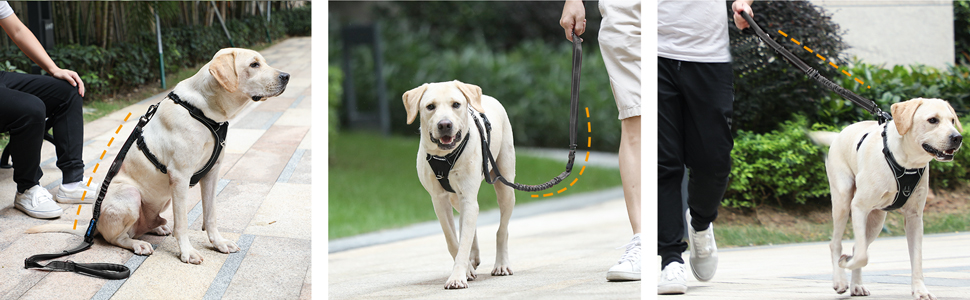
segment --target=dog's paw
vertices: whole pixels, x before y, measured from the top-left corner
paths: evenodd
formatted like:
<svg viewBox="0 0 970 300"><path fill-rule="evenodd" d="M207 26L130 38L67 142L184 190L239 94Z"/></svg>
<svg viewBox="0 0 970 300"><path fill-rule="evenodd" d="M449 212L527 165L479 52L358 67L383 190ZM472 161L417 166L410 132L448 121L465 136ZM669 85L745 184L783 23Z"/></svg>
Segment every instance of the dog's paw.
<svg viewBox="0 0 970 300"><path fill-rule="evenodd" d="M167 225L160 225L152 230L151 232L156 235L162 236L166 236L171 234L172 232L171 228Z"/></svg>
<svg viewBox="0 0 970 300"><path fill-rule="evenodd" d="M239 251L240 249L235 242L227 239L221 239L211 243L221 252L224 253L234 253Z"/></svg>
<svg viewBox="0 0 970 300"><path fill-rule="evenodd" d="M453 274L446 282L444 286L445 289L463 289L468 287L467 281L465 277L466 276L459 276L459 278L454 278Z"/></svg>
<svg viewBox="0 0 970 300"><path fill-rule="evenodd" d="M152 254L154 249L150 243L143 241L138 240L134 240L132 244L132 247L135 254L140 255L150 255Z"/></svg>
<svg viewBox="0 0 970 300"><path fill-rule="evenodd" d="M847 268L846 266L848 262L852 257L852 256L846 254L842 254L838 262L839 267L843 268Z"/></svg>
<svg viewBox="0 0 970 300"><path fill-rule="evenodd" d="M496 276L504 276L513 275L513 273L510 267L508 266L497 266L492 270L491 275Z"/></svg>
<svg viewBox="0 0 970 300"><path fill-rule="evenodd" d="M870 294L869 290L863 285L859 284L857 285L853 285L851 289L851 296L869 296Z"/></svg>
<svg viewBox="0 0 970 300"><path fill-rule="evenodd" d="M477 255L472 255L474 256L470 258L470 264L471 270L475 270L479 266L481 261L479 256Z"/></svg>
<svg viewBox="0 0 970 300"><path fill-rule="evenodd" d="M912 294L913 295L915 300L937 300L937 298L931 293L923 287L922 289L913 291Z"/></svg>
<svg viewBox="0 0 970 300"><path fill-rule="evenodd" d="M187 251L182 251L180 258L183 263L200 264L203 262L203 258L201 254L198 250L194 249L190 249Z"/></svg>
<svg viewBox="0 0 970 300"><path fill-rule="evenodd" d="M474 269L469 269L466 273L466 278L468 281L472 281L476 279L477 279L477 275L475 274Z"/></svg>

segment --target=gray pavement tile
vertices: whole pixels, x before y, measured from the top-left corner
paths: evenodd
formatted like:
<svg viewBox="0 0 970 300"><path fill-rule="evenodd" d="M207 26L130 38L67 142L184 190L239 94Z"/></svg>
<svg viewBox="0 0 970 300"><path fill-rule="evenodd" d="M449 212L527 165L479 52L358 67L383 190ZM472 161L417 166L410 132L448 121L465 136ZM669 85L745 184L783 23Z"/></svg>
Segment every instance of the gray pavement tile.
<svg viewBox="0 0 970 300"><path fill-rule="evenodd" d="M311 257L311 245L310 240L263 236L256 236L247 256L237 270L224 296L225 299L295 299L299 297L310 265Z"/></svg>
<svg viewBox="0 0 970 300"><path fill-rule="evenodd" d="M311 228L311 186L306 184L276 183L267 195L243 233L264 236L284 237L311 240Z"/></svg>
<svg viewBox="0 0 970 300"><path fill-rule="evenodd" d="M286 182L290 183L301 184L312 184L312 151L308 149L300 149L297 151L304 151L303 155L297 164L291 175Z"/></svg>
<svg viewBox="0 0 970 300"><path fill-rule="evenodd" d="M254 129L267 130L267 124L271 125L283 113L274 111L258 111L254 110L246 115L238 122L234 122L234 128L245 129Z"/></svg>
<svg viewBox="0 0 970 300"><path fill-rule="evenodd" d="M302 300L307 300L312 299L312 284L311 275L312 267L312 263L307 267L307 271L301 291L299 299Z"/></svg>
<svg viewBox="0 0 970 300"><path fill-rule="evenodd" d="M223 265L216 277L205 294L204 299L222 299L231 281L249 250L255 237L251 235L242 235L237 243L240 249L237 253L230 254L228 259Z"/></svg>
<svg viewBox="0 0 970 300"><path fill-rule="evenodd" d="M273 184L271 183L237 180L231 180L226 186L224 190L216 198L216 212L218 228L222 232L242 233L250 223L251 220L268 195ZM203 218L196 219L189 228L193 230L202 230Z"/></svg>
<svg viewBox="0 0 970 300"><path fill-rule="evenodd" d="M296 97L272 97L260 103L260 105L254 110L259 111L275 111L273 112L285 111L296 99Z"/></svg>

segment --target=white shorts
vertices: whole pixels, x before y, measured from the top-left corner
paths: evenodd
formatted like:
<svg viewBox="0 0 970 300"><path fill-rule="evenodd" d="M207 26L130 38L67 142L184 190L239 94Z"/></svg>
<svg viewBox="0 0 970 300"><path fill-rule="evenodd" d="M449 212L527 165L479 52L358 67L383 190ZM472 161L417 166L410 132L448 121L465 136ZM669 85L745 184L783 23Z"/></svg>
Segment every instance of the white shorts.
<svg viewBox="0 0 970 300"><path fill-rule="evenodd" d="M598 39L601 51L608 73L612 90L619 112L619 120L641 115L640 109L641 95L640 75L641 71L641 34L640 1L621 0L617 1L599 1L599 8L602 18Z"/></svg>

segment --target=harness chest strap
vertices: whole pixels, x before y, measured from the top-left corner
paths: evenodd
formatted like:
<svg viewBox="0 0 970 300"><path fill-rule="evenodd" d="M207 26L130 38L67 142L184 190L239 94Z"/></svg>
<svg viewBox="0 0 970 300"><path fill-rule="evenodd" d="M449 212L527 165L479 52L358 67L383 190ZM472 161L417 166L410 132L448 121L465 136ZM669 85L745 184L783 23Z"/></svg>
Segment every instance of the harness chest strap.
<svg viewBox="0 0 970 300"><path fill-rule="evenodd" d="M195 186L212 168L222 152L226 141L228 126L228 121L219 123L205 116L201 110L194 106L182 100L172 91L167 97L187 110L192 117L204 125L212 134L215 140L213 151L209 159L203 168L194 173L190 180L190 186ZM154 154L150 152L142 136L137 137L137 146L154 166L163 174L167 174L167 167L159 161Z"/></svg>
<svg viewBox="0 0 970 300"><path fill-rule="evenodd" d="M440 185L448 192L455 193L454 189L452 187L448 178L448 175L453 166L464 150L471 134L466 134L466 136L454 151L444 156L435 156L427 153L426 161L427 160Z"/></svg>
<svg viewBox="0 0 970 300"><path fill-rule="evenodd" d="M883 152L885 159L892 170L897 188L897 192L891 205L881 209L888 211L898 209L904 205L920 182L925 171L926 167L914 169L906 169L895 160L893 155L890 151L888 146L887 137L888 121L882 133L883 147Z"/></svg>

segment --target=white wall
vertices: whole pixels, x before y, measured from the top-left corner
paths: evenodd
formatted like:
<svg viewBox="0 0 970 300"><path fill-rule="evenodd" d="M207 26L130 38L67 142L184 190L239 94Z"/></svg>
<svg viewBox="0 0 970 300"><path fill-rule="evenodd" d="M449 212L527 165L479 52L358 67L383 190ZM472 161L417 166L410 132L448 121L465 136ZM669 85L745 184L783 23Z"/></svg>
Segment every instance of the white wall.
<svg viewBox="0 0 970 300"><path fill-rule="evenodd" d="M922 64L944 69L947 64L954 64L954 45L952 0L897 1L855 0L810 0L814 4L822 7L832 15L832 20L846 31L842 36L844 41L851 47L845 51L849 57L854 56L870 64L886 64L884 66Z"/></svg>

